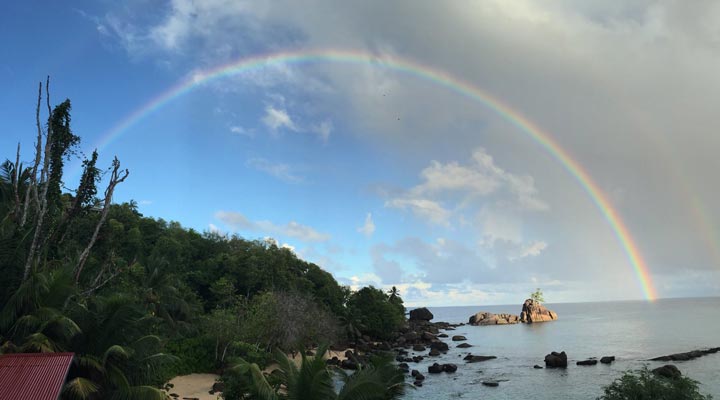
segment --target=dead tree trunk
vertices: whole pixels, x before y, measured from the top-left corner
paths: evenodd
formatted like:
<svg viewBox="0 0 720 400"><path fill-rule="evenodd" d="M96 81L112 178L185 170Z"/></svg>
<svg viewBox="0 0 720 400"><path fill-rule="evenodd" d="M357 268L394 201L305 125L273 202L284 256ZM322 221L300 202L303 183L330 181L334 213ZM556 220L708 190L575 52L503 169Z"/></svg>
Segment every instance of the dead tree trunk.
<svg viewBox="0 0 720 400"><path fill-rule="evenodd" d="M42 82L39 83L38 100L36 110L37 137L35 159L30 175L30 180L28 188L25 194L25 198L22 216L20 223L21 227L25 225L26 221L32 193L36 209L39 208L39 203L37 185L37 171L41 160L42 150L42 129L40 121L40 112L42 93Z"/></svg>
<svg viewBox="0 0 720 400"><path fill-rule="evenodd" d="M113 194L116 186L124 181L129 174L129 170L126 169L122 172L120 172L120 163L116 156L112 164L111 177L105 192L105 197L103 207L100 218L96 226L90 241L81 254L76 267L75 276L75 283L78 284L81 274L91 250L97 239L99 232L105 221L109 212Z"/></svg>
<svg viewBox="0 0 720 400"><path fill-rule="evenodd" d="M39 184L42 185L42 193L39 197L37 208L37 221L35 226L35 230L25 266L23 280L27 279L33 266L38 247L44 226L44 220L48 210L47 195L49 184L49 166L52 143L51 139L53 134L52 124L48 123L47 133L44 151L44 157ZM51 117L52 114L49 96L49 76L46 82L46 97L48 112ZM38 144L38 149L41 147Z"/></svg>

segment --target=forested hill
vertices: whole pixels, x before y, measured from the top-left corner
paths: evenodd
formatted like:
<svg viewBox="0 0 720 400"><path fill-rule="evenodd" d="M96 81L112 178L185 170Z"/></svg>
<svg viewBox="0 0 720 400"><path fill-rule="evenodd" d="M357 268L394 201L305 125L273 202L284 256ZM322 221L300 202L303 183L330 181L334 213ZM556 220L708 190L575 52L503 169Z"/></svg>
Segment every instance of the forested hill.
<svg viewBox="0 0 720 400"><path fill-rule="evenodd" d="M404 306L396 290L389 294L371 287L354 292L339 284L328 272L267 240L250 240L183 228L179 223L142 216L135 203L113 204L113 195L131 175L116 157L105 172L96 163L99 155L95 152L83 161L83 174L77 183L63 181L64 164L78 153L80 138L71 128L71 104L68 99L52 109L41 85L37 107L37 120L27 128L37 145L25 153L19 147L2 166L0 182L0 353L29 352L72 352L76 354L62 398L96 399L117 398L162 398L157 386L178 373L221 371L237 356L264 366L272 349L291 351L312 346L350 341L365 333L379 338L394 331L404 322Z"/></svg>

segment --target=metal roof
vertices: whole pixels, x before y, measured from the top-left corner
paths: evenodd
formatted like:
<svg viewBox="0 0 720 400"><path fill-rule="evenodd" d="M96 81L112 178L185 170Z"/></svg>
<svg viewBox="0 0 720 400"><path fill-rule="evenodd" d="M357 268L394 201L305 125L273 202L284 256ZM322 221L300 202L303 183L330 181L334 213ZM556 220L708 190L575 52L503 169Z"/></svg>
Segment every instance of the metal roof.
<svg viewBox="0 0 720 400"><path fill-rule="evenodd" d="M65 381L74 353L20 353L0 355L0 400L57 400Z"/></svg>

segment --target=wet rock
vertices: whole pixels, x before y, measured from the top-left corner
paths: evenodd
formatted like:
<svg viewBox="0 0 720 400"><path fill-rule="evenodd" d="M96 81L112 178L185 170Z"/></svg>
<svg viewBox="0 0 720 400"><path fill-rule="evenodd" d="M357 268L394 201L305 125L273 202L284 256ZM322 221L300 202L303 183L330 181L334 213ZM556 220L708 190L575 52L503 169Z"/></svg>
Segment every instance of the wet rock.
<svg viewBox="0 0 720 400"><path fill-rule="evenodd" d="M437 340L437 337L433 333L426 331L422 333L422 339L426 341L430 341Z"/></svg>
<svg viewBox="0 0 720 400"><path fill-rule="evenodd" d="M482 385L492 387L497 387L499 386L499 382L497 381L487 380L489 381L482 381Z"/></svg>
<svg viewBox="0 0 720 400"><path fill-rule="evenodd" d="M442 368L444 372L453 373L457 371L457 367L458 368L456 364L448 363L449 364L444 364L443 363Z"/></svg>
<svg viewBox="0 0 720 400"><path fill-rule="evenodd" d="M496 325L515 324L519 322L519 316L511 314L496 314L488 312L479 312L469 317L469 324L474 325Z"/></svg>
<svg viewBox="0 0 720 400"><path fill-rule="evenodd" d="M615 356L605 356L600 359L601 364L602 363L605 364L609 364L615 361Z"/></svg>
<svg viewBox="0 0 720 400"><path fill-rule="evenodd" d="M551 352L551 354L546 355L544 360L547 368L567 368L567 356L564 351L559 353L555 352Z"/></svg>
<svg viewBox="0 0 720 400"><path fill-rule="evenodd" d="M452 337L452 341L464 341L468 339L464 336L460 335L456 335Z"/></svg>
<svg viewBox="0 0 720 400"><path fill-rule="evenodd" d="M489 356L475 355L469 354L463 358L467 363L471 363L482 362L498 358L495 356Z"/></svg>
<svg viewBox="0 0 720 400"><path fill-rule="evenodd" d="M417 380L413 382L413 385L417 387L421 387L423 386L423 382L418 380Z"/></svg>
<svg viewBox="0 0 720 400"><path fill-rule="evenodd" d="M672 365L664 365L664 366L651 370L656 375L670 379L678 379L683 375L680 371L676 366Z"/></svg>
<svg viewBox="0 0 720 400"><path fill-rule="evenodd" d="M441 353L436 349L431 349L428 355L433 357L440 356Z"/></svg>
<svg viewBox="0 0 720 400"><path fill-rule="evenodd" d="M533 368L536 369L543 369L543 367L539 365L534 365Z"/></svg>
<svg viewBox="0 0 720 400"><path fill-rule="evenodd" d="M428 367L428 373L435 374L443 372L443 366L437 363L434 363Z"/></svg>
<svg viewBox="0 0 720 400"><path fill-rule="evenodd" d="M441 333L436 336L439 338L445 338L450 337L445 333Z"/></svg>
<svg viewBox="0 0 720 400"><path fill-rule="evenodd" d="M581 366L589 366L596 365L598 362L598 360L594 359L587 359L589 360L578 361L576 364L576 365Z"/></svg>
<svg viewBox="0 0 720 400"><path fill-rule="evenodd" d="M460 348L468 348L472 347L472 345L467 343L462 343L455 347Z"/></svg>
<svg viewBox="0 0 720 400"><path fill-rule="evenodd" d="M413 346L413 351L420 352L422 352L426 350L425 346L424 346L420 344L417 344Z"/></svg>
<svg viewBox="0 0 720 400"><path fill-rule="evenodd" d="M522 310L520 316L520 322L528 323L552 321L558 318L556 313L546 308L541 304L531 299L527 299L522 306Z"/></svg>
<svg viewBox="0 0 720 400"><path fill-rule="evenodd" d="M412 321L429 321L433 319L434 318L433 314L426 308L425 307L416 309L410 311L409 315L409 319Z"/></svg>
<svg viewBox="0 0 720 400"><path fill-rule="evenodd" d="M445 342L439 341L435 341L430 344L430 349L435 349L442 352L446 352L449 350L449 346Z"/></svg>
<svg viewBox="0 0 720 400"><path fill-rule="evenodd" d="M652 361L686 361L690 360L710 354L714 354L720 351L720 347L715 347L717 348L713 348L702 350L696 350L688 352L682 353L678 353L665 356L658 357L650 359Z"/></svg>

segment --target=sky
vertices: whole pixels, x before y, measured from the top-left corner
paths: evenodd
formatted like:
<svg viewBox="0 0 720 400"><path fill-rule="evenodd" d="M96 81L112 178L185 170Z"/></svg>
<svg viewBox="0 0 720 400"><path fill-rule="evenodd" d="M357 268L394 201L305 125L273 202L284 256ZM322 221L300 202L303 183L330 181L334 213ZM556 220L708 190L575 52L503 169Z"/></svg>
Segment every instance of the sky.
<svg viewBox="0 0 720 400"><path fill-rule="evenodd" d="M273 240L332 273L340 283L352 286L398 287L408 306L519 304L538 286L548 302L645 299L643 284L614 227L566 164L518 125L488 104L415 72L431 70L484 94L534 125L584 171L617 216L647 269L647 282L660 297L720 296L720 188L716 183L719 160L720 48L720 4L713 1L500 1L338 1L139 0L135 1L25 1L6 4L0 18L0 107L3 157L13 158L19 141L26 161L32 158L37 83L50 74L52 103L71 98L74 132L82 137L81 149L87 154L97 147L104 166L116 155L131 175L116 191L116 201L136 200L143 215L172 220L199 231ZM299 63L283 58L207 80L209 72L226 65L288 52L299 54L355 53L371 61L350 63L321 57ZM146 105L186 81L187 91L149 109ZM76 186L81 162L73 160L65 177L67 187ZM392 59L410 61L415 71L392 67Z"/></svg>

